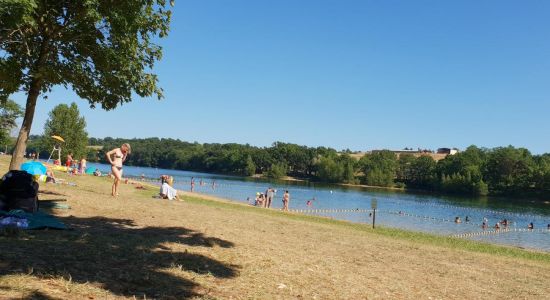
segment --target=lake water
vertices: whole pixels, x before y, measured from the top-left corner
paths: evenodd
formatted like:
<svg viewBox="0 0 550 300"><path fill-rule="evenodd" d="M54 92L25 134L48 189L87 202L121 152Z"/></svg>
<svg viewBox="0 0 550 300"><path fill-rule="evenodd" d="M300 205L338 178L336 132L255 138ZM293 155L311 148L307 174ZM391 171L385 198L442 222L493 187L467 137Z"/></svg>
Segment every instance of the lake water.
<svg viewBox="0 0 550 300"><path fill-rule="evenodd" d="M281 209L284 190L289 190L291 195L290 208L299 212L362 223L372 223L369 213L372 199L377 199L376 223L384 226L438 234L446 236L457 236L469 239L541 250L550 252L550 230L546 229L550 221L550 203L514 201L510 199L453 197L428 194L407 193L400 191L393 191L302 182L265 180L173 170L124 166L124 177L139 177L143 174L154 182L163 174L173 176L175 180L174 185L179 190L190 190L191 177L195 177L195 192L213 195L240 202L246 203L248 198L253 202L256 192L264 192L269 186L277 190L272 207ZM506 230L495 231L493 227L498 221L506 219L511 223ZM110 165L88 163L89 168L97 168L103 172L110 172ZM489 228L485 231L481 227L484 217L488 220ZM457 224L453 221L458 215L464 223ZM534 230L526 230L531 221L534 225ZM310 199L315 199L311 207L306 204ZM214 180L216 188L211 188ZM467 216L471 221L465 222ZM201 179L205 185L200 185Z"/></svg>

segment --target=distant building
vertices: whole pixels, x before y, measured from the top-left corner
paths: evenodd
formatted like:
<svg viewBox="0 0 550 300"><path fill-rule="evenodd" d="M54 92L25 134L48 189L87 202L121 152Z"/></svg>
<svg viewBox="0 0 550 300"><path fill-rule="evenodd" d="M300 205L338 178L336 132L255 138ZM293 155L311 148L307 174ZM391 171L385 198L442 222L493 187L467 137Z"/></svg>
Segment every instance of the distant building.
<svg viewBox="0 0 550 300"><path fill-rule="evenodd" d="M422 153L422 151L418 150L410 150L406 149L408 150L372 150L371 153L376 153L384 151L389 151L397 155L406 154L413 154Z"/></svg>
<svg viewBox="0 0 550 300"><path fill-rule="evenodd" d="M459 152L458 149L454 148L441 148L437 149L437 154L455 155L456 154Z"/></svg>

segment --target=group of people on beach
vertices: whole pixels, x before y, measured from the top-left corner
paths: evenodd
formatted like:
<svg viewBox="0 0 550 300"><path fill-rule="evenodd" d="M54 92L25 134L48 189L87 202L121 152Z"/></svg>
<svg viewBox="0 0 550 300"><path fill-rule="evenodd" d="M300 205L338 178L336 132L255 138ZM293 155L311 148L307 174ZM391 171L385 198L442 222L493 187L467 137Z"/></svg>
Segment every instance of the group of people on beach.
<svg viewBox="0 0 550 300"><path fill-rule="evenodd" d="M85 157L81 157L81 159L79 160L73 158L73 153L69 152L66 157L65 164L64 164L67 169L67 172L74 175L81 174L85 174L87 167L87 161ZM53 160L53 164L57 166L61 166L61 162L57 159Z"/></svg>
<svg viewBox="0 0 550 300"><path fill-rule="evenodd" d="M264 193L258 192L256 194L254 205L260 207L267 208L271 208L271 206L275 197L277 190L271 187L269 187ZM282 200L283 206L282 210L285 211L289 211L290 194L288 190L286 190L283 195ZM250 203L250 198L247 198L248 202Z"/></svg>

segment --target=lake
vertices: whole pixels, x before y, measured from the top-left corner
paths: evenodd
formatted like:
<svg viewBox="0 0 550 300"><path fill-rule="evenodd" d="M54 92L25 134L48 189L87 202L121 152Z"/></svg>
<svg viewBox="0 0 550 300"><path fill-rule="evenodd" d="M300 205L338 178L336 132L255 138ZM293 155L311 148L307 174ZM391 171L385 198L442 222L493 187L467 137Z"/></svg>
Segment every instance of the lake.
<svg viewBox="0 0 550 300"><path fill-rule="evenodd" d="M348 187L306 182L267 180L164 169L124 166L124 177L139 177L143 174L147 179L158 183L157 179L162 175L174 176L174 185L177 189L190 191L191 178L195 177L195 191L236 201L247 203L247 199L253 201L257 192L264 192L269 186L277 190L273 204L274 208L282 208L282 195L286 189L291 193L290 209L303 213L362 223L371 223L370 211L372 198L377 200L376 223L384 226L424 232L447 236L455 236L498 244L511 245L519 247L537 249L550 252L550 230L546 229L550 221L550 203L546 203L497 198L456 197L357 187ZM506 218L511 223L506 230L495 230L493 225ZM88 163L88 167L97 168L105 173L110 172L110 166L104 164ZM485 231L480 227L485 217L488 221L489 228ZM463 221L459 225L453 221L459 216ZM527 225L532 222L535 230L527 230ZM306 205L307 200L313 200L311 208ZM215 181L215 189L211 186ZM467 216L470 222L465 222Z"/></svg>

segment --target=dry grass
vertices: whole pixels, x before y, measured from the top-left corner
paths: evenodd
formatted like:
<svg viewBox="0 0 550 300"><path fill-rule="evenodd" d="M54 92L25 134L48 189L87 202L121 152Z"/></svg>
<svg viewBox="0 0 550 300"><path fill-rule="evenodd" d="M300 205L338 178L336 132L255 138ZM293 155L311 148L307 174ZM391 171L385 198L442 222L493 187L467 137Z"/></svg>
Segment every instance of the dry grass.
<svg viewBox="0 0 550 300"><path fill-rule="evenodd" d="M183 202L151 199L157 189L139 190L133 185L122 185L121 197L114 199L110 197L110 181L104 178L88 177L67 177L79 186L41 185L41 200L66 200L72 209L51 211L74 229L65 231L30 231L0 236L0 298L74 299L158 298L167 299L197 298L282 299L296 298L315 299L410 299L414 298L507 299L542 299L550 296L550 255L475 243L463 243L453 240L386 229L375 232L364 226L259 209L207 199L189 197ZM7 158L0 158L0 171L7 169Z"/></svg>

